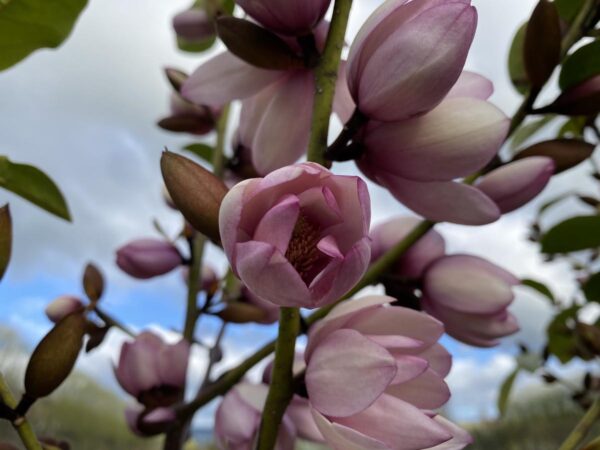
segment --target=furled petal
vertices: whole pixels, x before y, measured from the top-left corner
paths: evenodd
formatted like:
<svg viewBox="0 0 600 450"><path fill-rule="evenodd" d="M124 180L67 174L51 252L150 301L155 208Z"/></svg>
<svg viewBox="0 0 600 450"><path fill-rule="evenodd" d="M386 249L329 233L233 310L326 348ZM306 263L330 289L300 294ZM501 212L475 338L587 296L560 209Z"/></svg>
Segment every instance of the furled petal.
<svg viewBox="0 0 600 450"><path fill-rule="evenodd" d="M312 113L314 82L312 73L308 71L301 71L293 74L281 81L278 88L265 111L252 144L252 158L253 164L259 174L268 174L274 170L296 162L306 151L310 132L310 124Z"/></svg>
<svg viewBox="0 0 600 450"><path fill-rule="evenodd" d="M124 343L122 347L118 365L115 371L116 377L122 388L136 398L142 392L161 385L161 380L158 371L154 349L150 346L137 344L135 343Z"/></svg>
<svg viewBox="0 0 600 450"><path fill-rule="evenodd" d="M254 240L268 243L272 245L284 256L300 213L300 203L298 197L292 195L288 195L284 197L272 208L264 215L257 227L254 236Z"/></svg>
<svg viewBox="0 0 600 450"><path fill-rule="evenodd" d="M252 96L283 76L283 72L261 69L247 63L227 51L216 56L196 69L184 83L181 89L182 96L193 103L207 105L214 107L220 107L235 99L242 99Z"/></svg>
<svg viewBox="0 0 600 450"><path fill-rule="evenodd" d="M554 173L555 165L552 159L545 157L529 157L514 162L501 167L482 177L476 186L496 203L503 213L508 213L524 205L537 196L545 187Z"/></svg>
<svg viewBox="0 0 600 450"><path fill-rule="evenodd" d="M287 409L286 414L295 425L300 438L315 442L322 443L324 439L316 424L312 415L309 400L295 395Z"/></svg>
<svg viewBox="0 0 600 450"><path fill-rule="evenodd" d="M365 157L370 167L383 170L403 178L416 181L447 181L472 174L487 164L495 155L505 139L509 125L509 121L503 112L488 102L473 98L454 98L445 101L427 114L399 122L382 123L368 131L364 143L366 147Z"/></svg>
<svg viewBox="0 0 600 450"><path fill-rule="evenodd" d="M335 450L390 450L390 447L382 442L370 437L351 428L331 422L312 407L311 412L316 423L326 442Z"/></svg>
<svg viewBox="0 0 600 450"><path fill-rule="evenodd" d="M405 383L392 385L386 390L386 394L390 394L422 409L436 409L444 405L450 399L450 392L448 387L441 376L429 368L421 375Z"/></svg>
<svg viewBox="0 0 600 450"><path fill-rule="evenodd" d="M441 416L438 415L433 419L441 425L453 435L452 439L446 442L426 450L461 450L474 441L470 434L460 427Z"/></svg>
<svg viewBox="0 0 600 450"><path fill-rule="evenodd" d="M344 329L334 332L324 339L314 351L308 363L306 373L306 385L311 404L322 413L329 416L344 417L358 413L368 407L379 397L396 375L396 363L393 357L385 349L354 330Z"/></svg>
<svg viewBox="0 0 600 450"><path fill-rule="evenodd" d="M260 413L243 399L237 388L233 388L225 397L217 409L215 419L215 433L217 440L223 448L247 442L251 443L259 423L260 417Z"/></svg>
<svg viewBox="0 0 600 450"><path fill-rule="evenodd" d="M450 372L452 365L452 356L441 344L435 344L419 354L419 357L426 359L429 363L430 369L436 372L442 378L446 377Z"/></svg>
<svg viewBox="0 0 600 450"><path fill-rule="evenodd" d="M517 279L508 272L481 258L468 255L452 255L440 259L431 266L425 275L423 285L425 296L438 305L458 311L473 314L490 314L498 312L507 307L514 299L512 285L518 283Z"/></svg>
<svg viewBox="0 0 600 450"><path fill-rule="evenodd" d="M443 221L466 225L482 225L494 222L500 218L500 210L493 201L479 190L471 186L455 182L436 182L420 183L393 176L388 173L378 177L381 184L389 190L396 199L415 212L432 221Z"/></svg>
<svg viewBox="0 0 600 450"><path fill-rule="evenodd" d="M356 107L348 88L348 82L346 74L346 61L341 61L336 82L335 93L333 103L333 110L344 125L351 117Z"/></svg>
<svg viewBox="0 0 600 450"><path fill-rule="evenodd" d="M362 412L351 417L335 419L338 424L346 426L384 443L392 450L420 450L449 440L452 436L446 429L411 404L388 395L384 394L369 408Z"/></svg>
<svg viewBox="0 0 600 450"><path fill-rule="evenodd" d="M408 355L399 355L395 356L397 371L395 378L392 380L391 384L399 384L407 382L419 376L425 372L429 365L427 361L419 357Z"/></svg>
<svg viewBox="0 0 600 450"><path fill-rule="evenodd" d="M163 384L179 388L185 387L187 370L190 350L190 344L183 338L180 342L174 345L164 345L161 349L158 355L159 373Z"/></svg>
<svg viewBox="0 0 600 450"><path fill-rule="evenodd" d="M308 307L311 303L311 297L307 287L297 272L285 257L270 244L254 241L236 244L237 262L237 268L240 278L251 292L264 299L275 300L277 305L292 307Z"/></svg>
<svg viewBox="0 0 600 450"><path fill-rule="evenodd" d="M493 83L488 79L483 76L473 72L467 71L463 71L458 80L446 97L446 99L460 97L466 97L477 98L482 100L486 100L493 94L494 88Z"/></svg>
<svg viewBox="0 0 600 450"><path fill-rule="evenodd" d="M362 73L358 90L358 105L361 111L372 119L384 121L395 121L428 111L439 103L455 83L459 77L475 32L477 17L475 9L467 4L459 3L446 3L427 10L408 22L402 27L394 32L370 55Z"/></svg>
<svg viewBox="0 0 600 450"><path fill-rule="evenodd" d="M325 229L333 225L343 222L343 216L334 194L327 186L319 186L307 190L298 195L303 215L314 223L318 223Z"/></svg>
<svg viewBox="0 0 600 450"><path fill-rule="evenodd" d="M344 255L341 252L334 237L329 235L322 239L318 242L317 247L321 252L332 258L341 260L344 259Z"/></svg>

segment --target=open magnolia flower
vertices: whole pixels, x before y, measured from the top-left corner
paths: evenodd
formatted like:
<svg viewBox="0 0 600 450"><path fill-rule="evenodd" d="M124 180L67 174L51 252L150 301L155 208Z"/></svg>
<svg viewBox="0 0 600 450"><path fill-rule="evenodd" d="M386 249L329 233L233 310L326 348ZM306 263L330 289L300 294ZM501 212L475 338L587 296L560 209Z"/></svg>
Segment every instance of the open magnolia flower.
<svg viewBox="0 0 600 450"><path fill-rule="evenodd" d="M395 299L385 296L372 296L344 303L334 308L328 316L311 328L306 353L306 386L315 421L326 442L336 450L358 449L379 450L416 450L433 448L454 438L464 441L449 448L461 449L471 441L464 432L458 433L435 418L436 414L431 411L445 404L451 395L444 380L451 367L451 355L437 342L444 330L442 323L426 314L406 308L389 306Z"/></svg>
<svg viewBox="0 0 600 450"><path fill-rule="evenodd" d="M367 235L370 221L370 201L365 183L359 177L335 175L316 163L305 163L282 168L264 177L247 180L236 185L225 197L221 205L219 223L222 243L233 270L251 292L261 298L281 306L313 308L322 306L337 300L354 286L366 271L370 257L370 243Z"/></svg>

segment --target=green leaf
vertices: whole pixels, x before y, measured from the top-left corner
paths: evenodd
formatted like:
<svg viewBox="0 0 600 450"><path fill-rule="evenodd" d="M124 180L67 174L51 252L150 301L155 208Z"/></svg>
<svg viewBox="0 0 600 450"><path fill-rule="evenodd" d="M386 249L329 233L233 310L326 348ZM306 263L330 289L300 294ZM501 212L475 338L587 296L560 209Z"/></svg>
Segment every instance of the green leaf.
<svg viewBox="0 0 600 450"><path fill-rule="evenodd" d="M542 366L544 362L541 356L535 353L527 352L523 353L516 357L517 362L519 368L531 373L533 373Z"/></svg>
<svg viewBox="0 0 600 450"><path fill-rule="evenodd" d="M235 6L235 0L224 0L222 3L222 7L225 12L230 15L233 15L233 13Z"/></svg>
<svg viewBox="0 0 600 450"><path fill-rule="evenodd" d="M183 149L194 154L198 157L211 164L213 160L214 151L215 151L214 147L201 143L195 143L185 146Z"/></svg>
<svg viewBox="0 0 600 450"><path fill-rule="evenodd" d="M533 289L540 293L546 297L554 304L556 303L555 297L551 290L544 284L538 281L531 279L524 279L520 281L523 285Z"/></svg>
<svg viewBox="0 0 600 450"><path fill-rule="evenodd" d="M567 137L582 138L584 134L585 127L587 122L587 117L583 116L577 116L571 118L565 122L562 126L559 131L559 137Z"/></svg>
<svg viewBox="0 0 600 450"><path fill-rule="evenodd" d="M511 149L515 150L528 139L543 128L554 120L558 116L551 114L545 116L540 119L532 121L523 125L517 129L513 136L511 143Z"/></svg>
<svg viewBox="0 0 600 450"><path fill-rule="evenodd" d="M56 185L48 176L38 169L30 165L14 163L4 156L0 156L0 186L28 200L38 206L55 215L68 221L72 220L71 219L68 207L62 194Z"/></svg>
<svg viewBox="0 0 600 450"><path fill-rule="evenodd" d="M542 249L543 253L565 253L595 248L600 247L600 215L593 216L581 216L568 219L550 229L541 239Z"/></svg>
<svg viewBox="0 0 600 450"><path fill-rule="evenodd" d="M521 368L517 367L508 376L504 381L501 386L498 398L497 404L499 412L501 417L505 415L507 410L509 397L516 378Z"/></svg>
<svg viewBox="0 0 600 450"><path fill-rule="evenodd" d="M591 276L583 286L583 291L588 301L596 302L600 302L600 272Z"/></svg>
<svg viewBox="0 0 600 450"><path fill-rule="evenodd" d="M514 158L515 160L535 156L544 156L553 159L555 166L555 173L561 173L574 167L591 157L594 150L595 146L580 139L555 139L535 144L520 152Z"/></svg>
<svg viewBox="0 0 600 450"><path fill-rule="evenodd" d="M0 70L4 70L20 61L36 50L42 48L56 48L66 39L71 32L78 17L87 4L87 0L1 0L0 5Z"/></svg>
<svg viewBox="0 0 600 450"><path fill-rule="evenodd" d="M574 330L574 324L580 306L575 305L558 313L549 325L547 330L548 338L548 351L555 356L564 364L570 361L577 353L577 347L576 336Z"/></svg>
<svg viewBox="0 0 600 450"><path fill-rule="evenodd" d="M563 64L559 80L559 85L563 91L576 86L593 77L600 74L600 41L595 41L578 49L574 53L569 56Z"/></svg>
<svg viewBox="0 0 600 450"><path fill-rule="evenodd" d="M516 90L522 95L526 94L529 88L529 83L525 69L523 53L525 37L527 27L527 23L524 23L518 30L512 42L509 54L508 64L508 68L511 81Z"/></svg>
<svg viewBox="0 0 600 450"><path fill-rule="evenodd" d="M9 206L8 204L1 208L0 209L0 280L3 278L10 260L12 249L12 223Z"/></svg>
<svg viewBox="0 0 600 450"><path fill-rule="evenodd" d="M212 48L216 41L216 36L199 42L197 41L192 42L181 38L177 38L177 45L180 50L191 53L199 53L207 51Z"/></svg>
<svg viewBox="0 0 600 450"><path fill-rule="evenodd" d="M568 23L570 23L574 20L578 13L581 9L586 0L555 0L554 2L558 11L559 16Z"/></svg>

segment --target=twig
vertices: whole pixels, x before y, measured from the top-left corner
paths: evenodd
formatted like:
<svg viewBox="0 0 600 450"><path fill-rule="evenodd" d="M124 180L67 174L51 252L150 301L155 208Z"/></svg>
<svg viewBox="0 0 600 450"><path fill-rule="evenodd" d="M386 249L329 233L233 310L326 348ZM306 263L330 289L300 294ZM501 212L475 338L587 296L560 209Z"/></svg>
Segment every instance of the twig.
<svg viewBox="0 0 600 450"><path fill-rule="evenodd" d="M19 435L23 444L27 450L42 450L42 447L37 438L31 426L25 417L20 417L11 423ZM14 410L17 405L17 403L3 375L0 372L0 399L5 405Z"/></svg>
<svg viewBox="0 0 600 450"><path fill-rule="evenodd" d="M576 450L586 437L594 423L600 418L600 399L597 399L588 410L583 417L560 447L559 450Z"/></svg>

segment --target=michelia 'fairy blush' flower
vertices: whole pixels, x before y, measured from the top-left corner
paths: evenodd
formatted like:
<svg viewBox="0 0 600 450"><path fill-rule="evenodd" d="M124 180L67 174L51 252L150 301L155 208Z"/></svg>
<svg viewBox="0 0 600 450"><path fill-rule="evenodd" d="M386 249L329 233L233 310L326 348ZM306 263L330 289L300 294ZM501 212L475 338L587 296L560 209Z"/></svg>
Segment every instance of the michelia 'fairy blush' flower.
<svg viewBox="0 0 600 450"><path fill-rule="evenodd" d="M515 276L503 269L479 257L467 255L451 255L439 259L428 268L423 279L423 290L422 305L425 311L442 321L448 334L456 339L471 345L483 347L489 347L499 344L498 339L512 334L520 330L516 319L507 309L514 299L512 287L521 283Z"/></svg>
<svg viewBox="0 0 600 450"><path fill-rule="evenodd" d="M83 310L84 306L82 301L78 298L73 296L62 296L57 298L49 304L47 306L45 310L45 314L52 322L57 323L65 317L70 314L77 311Z"/></svg>
<svg viewBox="0 0 600 450"><path fill-rule="evenodd" d="M458 79L464 64L476 29L477 15L475 8L470 5L470 0L388 0L373 13L360 30L351 47L347 67L349 87L359 110L369 118L382 121L398 121L428 111L440 103Z"/></svg>
<svg viewBox="0 0 600 450"><path fill-rule="evenodd" d="M410 209L432 221L445 221L469 225L480 225L496 221L500 216L500 210L492 200L475 187L454 181L456 178L465 177L482 168L494 157L506 137L509 121L501 111L486 101L493 89L488 79L465 71L446 99L438 106L426 114L401 121L385 123L372 121L365 126L358 138L365 149L356 164L369 178L388 189L392 195Z"/></svg>
<svg viewBox="0 0 600 450"><path fill-rule="evenodd" d="M496 169L483 177L477 182L476 187L493 200L498 206L502 213L507 213L519 208L537 196L545 187L554 173L555 165L551 158L538 156L521 159Z"/></svg>
<svg viewBox="0 0 600 450"><path fill-rule="evenodd" d="M261 384L252 384L243 382L231 389L224 397L216 412L214 433L218 447L223 450L253 450L260 423L262 412L268 392L268 386ZM275 450L294 450L296 435L296 426L286 413L281 423Z"/></svg>
<svg viewBox="0 0 600 450"><path fill-rule="evenodd" d="M372 296L344 303L333 309L329 315L311 328L306 351L306 386L315 421L326 442L336 450L361 449L415 450L429 448L449 441L455 434L433 418L431 411L442 406L449 399L450 393L444 379L451 367L451 355L437 342L444 331L442 323L424 313L401 307L388 306L395 299L385 296Z"/></svg>
<svg viewBox="0 0 600 450"><path fill-rule="evenodd" d="M172 244L163 240L153 239L140 239L131 242L120 248L117 252L117 265L126 273L135 278L146 279L165 274L171 271L182 264L182 258L176 247Z"/></svg>
<svg viewBox="0 0 600 450"><path fill-rule="evenodd" d="M250 16L267 28L276 32L286 35L305 35L310 33L319 23L323 18L329 7L331 0L236 0L236 3L242 7Z"/></svg>
<svg viewBox="0 0 600 450"><path fill-rule="evenodd" d="M178 400L185 385L190 349L189 342L182 340L176 344L167 344L158 336L149 332L143 332L131 342L125 342L122 346L118 365L115 369L116 378L123 389L147 407L160 407L169 406Z"/></svg>
<svg viewBox="0 0 600 450"><path fill-rule="evenodd" d="M303 163L276 170L265 177L243 181L230 190L221 204L219 223L223 247L234 272L252 293L263 299L281 306L315 308L336 301L358 282L366 270L370 259L370 243L367 235L370 221L370 200L365 183L359 177L335 175L316 163Z"/></svg>
<svg viewBox="0 0 600 450"><path fill-rule="evenodd" d="M445 242L442 236L435 230L431 230L420 239L403 254L396 262L390 272L394 275L404 278L413 279L419 279L428 265L445 254ZM371 230L372 248L371 260L374 262L400 242L421 222L418 218L409 216L401 216L378 225Z"/></svg>

